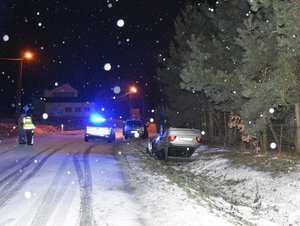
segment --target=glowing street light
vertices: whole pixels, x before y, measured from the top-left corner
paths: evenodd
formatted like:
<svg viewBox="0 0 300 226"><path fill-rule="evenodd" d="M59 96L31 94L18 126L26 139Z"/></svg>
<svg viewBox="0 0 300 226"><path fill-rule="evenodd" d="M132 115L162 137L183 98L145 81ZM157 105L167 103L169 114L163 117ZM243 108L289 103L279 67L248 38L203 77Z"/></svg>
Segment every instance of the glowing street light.
<svg viewBox="0 0 300 226"><path fill-rule="evenodd" d="M23 51L22 57L18 58L4 58L0 57L0 60L11 61L19 61L20 63L20 69L19 76L17 80L17 87L16 100L16 104L15 113L17 118L20 112L21 104L21 93L22 79L23 61L24 60L32 60L33 58L33 53L29 51L25 51L24 53Z"/></svg>
<svg viewBox="0 0 300 226"><path fill-rule="evenodd" d="M137 93L137 88L135 86L131 86L130 89L130 93Z"/></svg>
<svg viewBox="0 0 300 226"><path fill-rule="evenodd" d="M29 60L33 59L33 53L28 51L27 51L24 53L24 57L22 58Z"/></svg>
<svg viewBox="0 0 300 226"><path fill-rule="evenodd" d="M131 113L132 108L131 95L132 93L136 93L138 92L138 88L134 86L130 86L129 90L130 100L130 115ZM140 91L139 94L139 95L142 99L142 109L140 107L141 112L142 111L142 115L140 111L141 116L140 114L140 116L144 117L145 116L144 113L144 107L145 109L144 104L144 97L141 93Z"/></svg>
<svg viewBox="0 0 300 226"><path fill-rule="evenodd" d="M130 99L129 97L130 101L130 115L131 117L132 107L131 94L133 93L137 93L137 88L135 86L131 86L129 89L129 93Z"/></svg>

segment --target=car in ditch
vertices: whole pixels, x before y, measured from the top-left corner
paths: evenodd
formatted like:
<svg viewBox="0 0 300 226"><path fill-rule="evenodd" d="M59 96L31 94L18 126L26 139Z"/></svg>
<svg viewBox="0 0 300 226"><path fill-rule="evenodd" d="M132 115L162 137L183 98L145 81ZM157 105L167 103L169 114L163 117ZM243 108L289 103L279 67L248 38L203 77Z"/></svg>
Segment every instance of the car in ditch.
<svg viewBox="0 0 300 226"><path fill-rule="evenodd" d="M116 137L114 125L98 114L91 114L90 118L86 124L85 128L84 139L86 143L90 140L95 139L104 140L110 143L114 141L115 141Z"/></svg>
<svg viewBox="0 0 300 226"><path fill-rule="evenodd" d="M165 160L166 159L175 157L176 158L181 158L179 157L187 158L191 157L195 151L201 144L202 138L200 130L187 128L175 128L171 127L165 130L167 131L162 131L152 140L148 140L148 150L150 154L156 157L161 160Z"/></svg>

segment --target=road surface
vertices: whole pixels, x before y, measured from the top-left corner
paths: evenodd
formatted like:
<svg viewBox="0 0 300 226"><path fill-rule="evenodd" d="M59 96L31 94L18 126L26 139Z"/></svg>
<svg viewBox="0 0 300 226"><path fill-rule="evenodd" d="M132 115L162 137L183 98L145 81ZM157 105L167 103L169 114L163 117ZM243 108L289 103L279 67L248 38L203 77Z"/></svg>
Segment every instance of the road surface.
<svg viewBox="0 0 300 226"><path fill-rule="evenodd" d="M20 145L13 139L1 142L0 149L0 226L15 225L25 226L30 225L34 226L47 225L141 225L139 218L139 206L132 198L125 183L123 174L114 152L113 145L105 142L83 142L83 134L69 133L70 134L47 135L36 137L34 146Z"/></svg>

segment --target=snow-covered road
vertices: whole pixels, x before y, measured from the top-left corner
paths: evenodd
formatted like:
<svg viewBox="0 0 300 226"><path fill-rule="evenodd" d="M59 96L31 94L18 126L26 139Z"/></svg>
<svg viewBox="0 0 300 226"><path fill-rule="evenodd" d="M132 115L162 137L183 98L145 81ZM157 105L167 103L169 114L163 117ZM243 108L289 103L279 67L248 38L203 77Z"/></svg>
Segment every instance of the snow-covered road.
<svg viewBox="0 0 300 226"><path fill-rule="evenodd" d="M113 145L102 142L93 142L85 143L81 135L70 134L66 135L50 135L37 137L34 146L20 145L13 140L2 141L0 148L0 226L17 225L88 225L141 225L139 207L126 187L122 171L113 151Z"/></svg>
<svg viewBox="0 0 300 226"><path fill-rule="evenodd" d="M143 158L138 158L133 154L129 154L132 150L139 153L143 153L146 140L124 140L119 138L114 144L108 144L104 142L84 142L82 133L72 133L65 134L57 134L37 136L34 146L19 145L15 139L2 140L0 144L0 226L31 225L38 226L53 225L116 225L128 226L143 225L151 226L162 225L232 225L229 218L224 217L221 211L213 212L190 198L186 192L175 184L170 182L165 175L153 173L141 165ZM133 181L130 174L137 176Z"/></svg>

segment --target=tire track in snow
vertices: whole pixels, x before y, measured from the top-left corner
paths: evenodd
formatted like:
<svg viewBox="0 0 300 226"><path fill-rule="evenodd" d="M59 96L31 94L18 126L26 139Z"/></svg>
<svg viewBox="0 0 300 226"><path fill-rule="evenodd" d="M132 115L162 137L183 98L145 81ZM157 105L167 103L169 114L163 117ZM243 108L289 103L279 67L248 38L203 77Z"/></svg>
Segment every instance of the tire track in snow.
<svg viewBox="0 0 300 226"><path fill-rule="evenodd" d="M7 172L9 172L13 170L13 168L17 168L12 172L1 180L0 183L0 187L2 186L13 177L16 175L20 174L22 172L30 165L31 165L36 158L52 148L54 147L52 146L51 146L44 149L38 153L33 156L29 157L27 156L22 158L17 161L18 164L14 163L4 169L1 169L4 171L0 173L0 175L1 175ZM20 165L22 166L19 166Z"/></svg>
<svg viewBox="0 0 300 226"><path fill-rule="evenodd" d="M0 156L6 154L8 152L13 151L11 150L15 149L15 147L11 147L6 150L1 152L0 155Z"/></svg>
<svg viewBox="0 0 300 226"><path fill-rule="evenodd" d="M55 210L57 206L67 190L67 188L63 186L61 180L67 175L63 174L63 173L68 164L67 164L70 159L70 155L67 155L62 162L57 171L52 182L48 188L45 194L43 199L40 201L39 200L40 204L38 210L33 219L33 220L30 225L33 226L47 225L47 223L52 214ZM68 184L65 185L68 186Z"/></svg>
<svg viewBox="0 0 300 226"><path fill-rule="evenodd" d="M59 150L69 145L74 142L70 142L68 143L63 145L55 149L38 162L36 166L22 179L21 178L25 172L30 170L29 168L34 162L32 156L25 164L21 166L22 172L16 170L10 175L6 178L7 183L2 189L1 187L0 196L0 208L4 207L5 205L29 180L36 175L36 174L43 166L49 158L53 155ZM36 155L44 154L43 153L49 149L47 149L42 153L41 152Z"/></svg>
<svg viewBox="0 0 300 226"><path fill-rule="evenodd" d="M82 154L79 152L73 155L73 161L78 178L80 189L80 203L79 224L81 226L90 226L95 225L94 214L93 216L92 199L92 183L90 167L89 162L89 155L90 151L97 145L92 145L83 153L82 160L78 159ZM84 162L83 163L83 170L80 165L80 161Z"/></svg>

